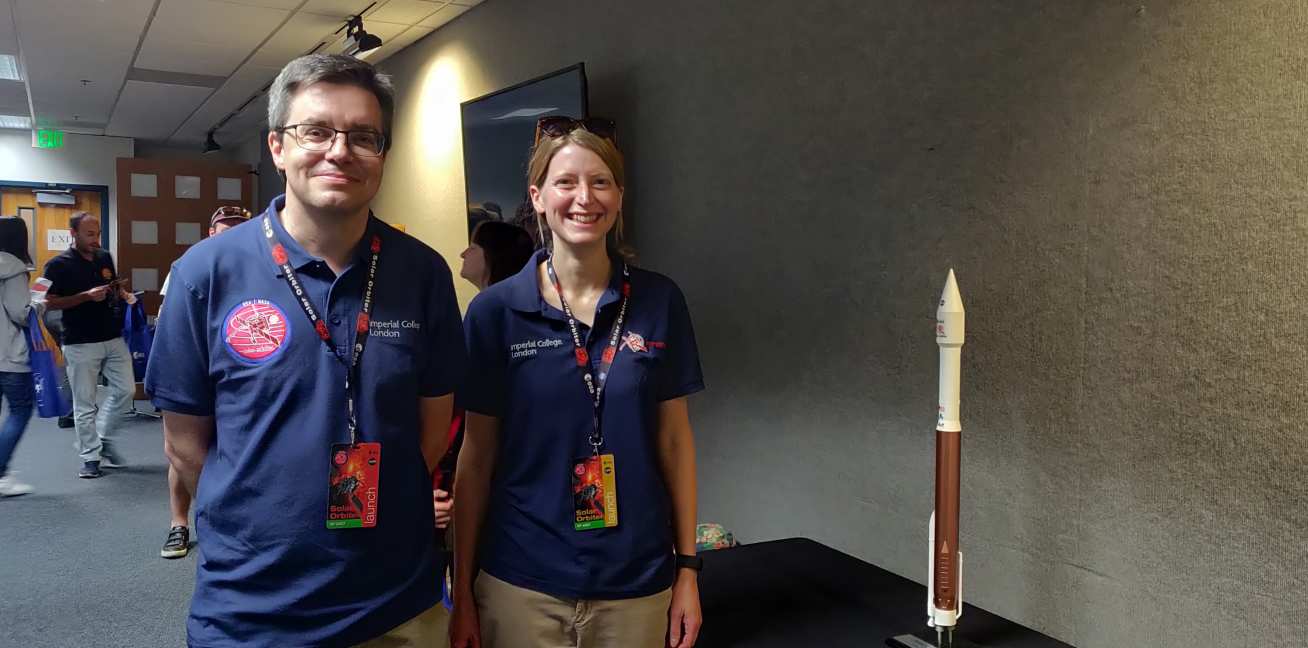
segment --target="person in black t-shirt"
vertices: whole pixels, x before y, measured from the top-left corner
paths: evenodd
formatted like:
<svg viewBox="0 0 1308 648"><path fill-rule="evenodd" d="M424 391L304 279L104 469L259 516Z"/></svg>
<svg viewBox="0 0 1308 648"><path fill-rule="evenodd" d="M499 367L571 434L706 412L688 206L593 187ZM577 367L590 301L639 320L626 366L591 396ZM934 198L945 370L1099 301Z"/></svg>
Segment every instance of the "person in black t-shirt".
<svg viewBox="0 0 1308 648"><path fill-rule="evenodd" d="M99 246L101 227L99 218L85 212L77 212L70 219L70 229L74 239L73 246L47 262L43 274L51 283L47 299L48 309L63 310L63 345L73 397L77 443L82 466L78 477L93 478L102 476L101 467L117 468L124 462L111 443L116 427L124 417L135 386L130 352L122 335L123 303L132 304L136 300L117 277L112 256ZM96 388L102 373L108 383L108 393L103 407L97 407Z"/></svg>

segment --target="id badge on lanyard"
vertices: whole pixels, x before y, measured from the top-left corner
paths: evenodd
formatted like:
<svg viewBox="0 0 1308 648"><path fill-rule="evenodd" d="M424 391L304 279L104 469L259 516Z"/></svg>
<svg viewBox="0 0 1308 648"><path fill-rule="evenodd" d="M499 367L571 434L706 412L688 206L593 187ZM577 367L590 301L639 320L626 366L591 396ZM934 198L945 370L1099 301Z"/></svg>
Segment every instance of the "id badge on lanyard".
<svg viewBox="0 0 1308 648"><path fill-rule="evenodd" d="M357 401L360 362L368 338L376 275L381 248L381 238L375 234L371 235L368 273L362 294L362 308L356 322L355 341L348 361L338 353L326 323L319 314L289 260L286 250L276 239L270 215L265 215L262 225L274 261L316 333L337 360L345 366L347 375L345 385L349 443L332 444L329 449L329 475L326 523L328 529L371 528L378 524L381 444L376 442L360 442L358 438Z"/></svg>
<svg viewBox="0 0 1308 648"><path fill-rule="evenodd" d="M612 453L601 454L604 440L601 424L601 409L604 389L617 353L631 292L629 267L624 263L623 268L622 301L605 349L600 360L597 377L593 372L588 352L582 341L578 324L564 297L563 290L550 257L547 261L547 272L557 293L573 339L576 363L581 370L584 384L592 400L592 429L588 441L592 448L591 456L575 459L570 466L571 489L573 502L574 530L579 531L616 527L618 523L615 458Z"/></svg>

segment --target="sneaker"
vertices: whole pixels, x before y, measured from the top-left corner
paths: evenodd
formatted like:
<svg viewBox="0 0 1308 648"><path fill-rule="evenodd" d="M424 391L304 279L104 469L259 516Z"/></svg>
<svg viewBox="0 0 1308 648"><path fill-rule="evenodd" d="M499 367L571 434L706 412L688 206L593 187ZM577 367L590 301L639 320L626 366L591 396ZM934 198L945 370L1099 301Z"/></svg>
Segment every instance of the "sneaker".
<svg viewBox="0 0 1308 648"><path fill-rule="evenodd" d="M85 461L78 474L78 478L91 479L102 477L103 473L100 469L100 461Z"/></svg>
<svg viewBox="0 0 1308 648"><path fill-rule="evenodd" d="M62 416L58 418L57 424L58 428L66 429L75 427L74 419L70 416Z"/></svg>
<svg viewBox="0 0 1308 648"><path fill-rule="evenodd" d="M103 444L101 451L101 460L100 464L102 468L115 469L126 467L126 463L122 456L113 449L107 444Z"/></svg>
<svg viewBox="0 0 1308 648"><path fill-rule="evenodd" d="M0 477L0 497L7 497L18 496L31 493L33 490L31 486L17 481L11 476Z"/></svg>
<svg viewBox="0 0 1308 648"><path fill-rule="evenodd" d="M172 526L168 534L166 541L162 548L160 554L162 558L173 559L185 557L188 553L189 549L189 531L187 526Z"/></svg>

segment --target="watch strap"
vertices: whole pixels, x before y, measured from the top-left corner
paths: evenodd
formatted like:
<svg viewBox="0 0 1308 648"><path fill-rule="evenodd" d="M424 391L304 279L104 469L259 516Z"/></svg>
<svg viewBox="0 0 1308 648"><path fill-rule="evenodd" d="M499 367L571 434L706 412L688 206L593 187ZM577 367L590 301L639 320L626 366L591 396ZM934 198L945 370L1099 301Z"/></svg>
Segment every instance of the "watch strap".
<svg viewBox="0 0 1308 648"><path fill-rule="evenodd" d="M697 572L701 572L703 568L703 559L696 555L692 555L676 554L675 561L677 568L686 568L691 569Z"/></svg>

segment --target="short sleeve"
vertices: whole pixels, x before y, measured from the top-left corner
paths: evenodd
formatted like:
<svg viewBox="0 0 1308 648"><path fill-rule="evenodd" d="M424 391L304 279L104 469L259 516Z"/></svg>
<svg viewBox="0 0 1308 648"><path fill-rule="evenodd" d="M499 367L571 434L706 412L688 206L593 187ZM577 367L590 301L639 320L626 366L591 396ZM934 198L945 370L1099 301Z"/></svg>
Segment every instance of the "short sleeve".
<svg viewBox="0 0 1308 648"><path fill-rule="evenodd" d="M421 379L421 396L426 397L439 397L455 392L463 379L467 363L463 329L450 271L443 259L437 256L434 280L426 310L427 314L427 325L433 327L428 334L429 343L428 354Z"/></svg>
<svg viewBox="0 0 1308 648"><path fill-rule="evenodd" d="M503 306L483 293L470 306L464 324L465 337L469 362L468 377L458 399L460 406L467 410L488 416L503 417L507 406L507 387L506 380L507 360L501 323Z"/></svg>
<svg viewBox="0 0 1308 648"><path fill-rule="evenodd" d="M63 265L58 257L47 262L43 271L43 277L51 282L49 293L56 296L71 296L65 293L67 279Z"/></svg>
<svg viewBox="0 0 1308 648"><path fill-rule="evenodd" d="M661 402L684 396L701 391L705 388L693 326L684 296L678 287L673 286L669 296L668 313L668 324L666 340L666 353L658 382L657 400Z"/></svg>
<svg viewBox="0 0 1308 648"><path fill-rule="evenodd" d="M207 320L208 300L205 294L197 290L186 276L178 276L180 264L175 266L171 276L177 279L168 298L168 307L160 312L148 362L144 386L154 405L161 410L199 416L208 416L214 414L215 386L208 370L210 353Z"/></svg>

